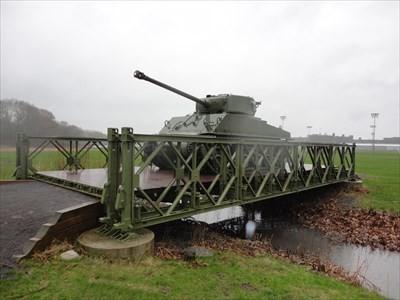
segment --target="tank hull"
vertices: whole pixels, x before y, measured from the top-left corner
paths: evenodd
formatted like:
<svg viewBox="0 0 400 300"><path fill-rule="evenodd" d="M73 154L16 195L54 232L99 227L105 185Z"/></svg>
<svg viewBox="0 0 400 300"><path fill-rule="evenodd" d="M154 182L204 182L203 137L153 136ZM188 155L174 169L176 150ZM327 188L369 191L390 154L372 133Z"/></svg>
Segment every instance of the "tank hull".
<svg viewBox="0 0 400 300"><path fill-rule="evenodd" d="M160 132L160 134L174 134L197 135L232 136L245 137L258 137L268 139L286 139L290 138L290 133L282 129L270 125L265 121L259 118L250 115L223 113L215 114L204 114L194 113L190 115L179 117L175 117L170 120L165 122L165 125Z"/></svg>
<svg viewBox="0 0 400 300"><path fill-rule="evenodd" d="M165 126L160 132L160 134L167 135L192 135L224 137L236 137L241 138L245 137L258 138L269 140L273 140L286 139L290 138L290 133L279 128L270 125L265 121L256 117L247 115L223 113L217 114L204 114L192 113L194 114L181 117L175 117L170 120L165 122ZM162 169L173 169L176 165L177 157L175 151L169 145L165 145L157 155L153 158L153 164ZM218 161L221 157L221 153L214 153L203 167L202 173L207 174L217 173L218 165ZM185 159L189 158L193 151L193 146L189 144L174 145L181 148L179 150ZM146 143L144 150L145 158L152 154L157 146L155 143ZM207 153L207 149L199 149L197 155L198 163L202 160ZM227 149L233 153L236 149Z"/></svg>

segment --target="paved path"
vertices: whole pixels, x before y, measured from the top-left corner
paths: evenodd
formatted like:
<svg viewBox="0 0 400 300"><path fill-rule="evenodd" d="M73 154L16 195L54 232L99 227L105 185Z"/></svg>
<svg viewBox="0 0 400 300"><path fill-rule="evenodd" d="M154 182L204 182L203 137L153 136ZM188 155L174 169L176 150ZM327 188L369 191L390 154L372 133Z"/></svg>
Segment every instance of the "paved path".
<svg viewBox="0 0 400 300"><path fill-rule="evenodd" d="M25 182L21 183L14 183L0 184L0 266L11 266L15 264L12 258L13 254L22 254L23 245L28 240L35 235L43 223L46 223L53 214L58 210L63 209L79 204L90 201L97 201L93 198L83 194L46 184L37 182Z"/></svg>

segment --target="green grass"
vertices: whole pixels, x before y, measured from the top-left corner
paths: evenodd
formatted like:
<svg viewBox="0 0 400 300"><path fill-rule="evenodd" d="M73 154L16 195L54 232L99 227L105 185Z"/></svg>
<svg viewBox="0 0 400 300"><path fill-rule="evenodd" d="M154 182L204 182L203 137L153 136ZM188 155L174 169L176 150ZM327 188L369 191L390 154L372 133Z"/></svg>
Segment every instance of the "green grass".
<svg viewBox="0 0 400 300"><path fill-rule="evenodd" d="M65 164L65 159L63 155L58 151L52 150L45 150L37 155L33 160L32 164L34 168L41 171L54 170L59 170L63 168ZM2 150L0 153L0 179L11 179L15 169L16 161L16 155L15 151L6 151ZM83 156L81 160L81 164L86 168L102 168L105 163L105 157L100 151L96 149L92 149Z"/></svg>
<svg viewBox="0 0 400 300"><path fill-rule="evenodd" d="M225 252L208 259L201 260L199 264L193 264L181 261L165 261L155 258L149 258L139 263L118 262L112 263L97 259L84 257L78 262L65 262L54 260L48 263L41 263L33 261L28 261L26 271L19 271L15 279L0 281L0 293L3 299L21 298L26 299L157 299L383 299L376 294L329 277L309 271L304 267L299 266L267 256L251 257L244 257Z"/></svg>
<svg viewBox="0 0 400 300"><path fill-rule="evenodd" d="M397 213L400 213L400 154L397 152L368 152L359 151L356 155L356 173L362 178L364 186L369 190L368 194L362 197L360 203L362 207L380 210L385 210Z"/></svg>
<svg viewBox="0 0 400 300"><path fill-rule="evenodd" d="M5 179L12 179L12 175L16 167L16 155L14 151L0 151L0 179L4 180Z"/></svg>

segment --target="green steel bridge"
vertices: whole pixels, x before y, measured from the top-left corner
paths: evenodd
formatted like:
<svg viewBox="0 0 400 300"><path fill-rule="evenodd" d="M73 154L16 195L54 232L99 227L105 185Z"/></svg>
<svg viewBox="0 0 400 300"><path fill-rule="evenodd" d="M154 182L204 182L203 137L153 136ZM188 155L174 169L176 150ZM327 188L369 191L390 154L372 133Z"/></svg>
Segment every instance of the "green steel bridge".
<svg viewBox="0 0 400 300"><path fill-rule="evenodd" d="M354 179L355 171L355 144L336 144L302 143L280 140L275 141L253 138L243 138L171 135L152 135L134 134L132 128L122 128L121 132L113 128L109 128L107 138L29 137L22 134L18 135L16 170L15 175L17 179L32 179L57 185L91 195L99 198L104 208L104 216L99 220L111 228L127 232L139 228L183 218L205 212L227 207L252 203ZM61 163L45 171L38 161L46 158L43 152L56 154L62 157ZM104 159L101 168L92 169L85 158L95 152ZM166 170L156 167L156 157L163 157L169 166ZM148 144L152 144L151 153L144 151Z"/></svg>

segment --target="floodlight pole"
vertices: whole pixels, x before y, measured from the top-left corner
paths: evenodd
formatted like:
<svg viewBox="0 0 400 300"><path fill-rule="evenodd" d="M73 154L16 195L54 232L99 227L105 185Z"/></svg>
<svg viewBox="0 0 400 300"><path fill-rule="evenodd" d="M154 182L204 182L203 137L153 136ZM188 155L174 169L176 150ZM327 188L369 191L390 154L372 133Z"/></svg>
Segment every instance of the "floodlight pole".
<svg viewBox="0 0 400 300"><path fill-rule="evenodd" d="M371 113L371 117L373 118L373 125L369 126L372 128L372 149L374 153L375 151L375 142L376 126L376 119L378 118L379 114L380 113Z"/></svg>
<svg viewBox="0 0 400 300"><path fill-rule="evenodd" d="M306 126L307 130L307 135L309 136L311 131L312 127L313 126L310 125Z"/></svg>
<svg viewBox="0 0 400 300"><path fill-rule="evenodd" d="M283 116L285 115L281 116L280 117L280 118L282 122L280 127L283 129L284 125L284 121L286 120L287 116Z"/></svg>

